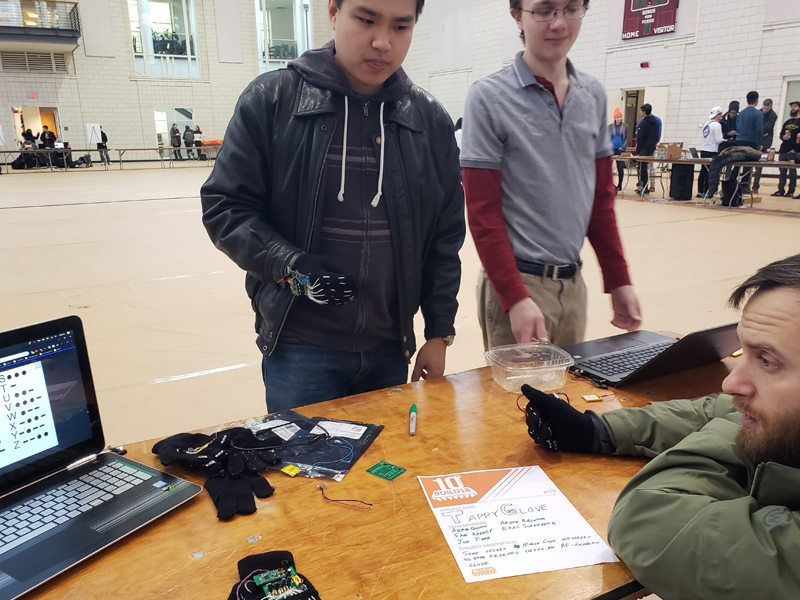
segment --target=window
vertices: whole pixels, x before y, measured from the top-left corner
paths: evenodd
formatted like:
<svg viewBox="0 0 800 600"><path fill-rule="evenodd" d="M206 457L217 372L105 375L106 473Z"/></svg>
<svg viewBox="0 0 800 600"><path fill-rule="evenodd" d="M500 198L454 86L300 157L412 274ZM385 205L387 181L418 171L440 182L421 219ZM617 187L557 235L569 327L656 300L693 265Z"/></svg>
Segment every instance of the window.
<svg viewBox="0 0 800 600"><path fill-rule="evenodd" d="M197 41L197 33L194 9L194 0L128 0L128 8L134 54L137 74L156 77L201 77Z"/></svg>
<svg viewBox="0 0 800 600"><path fill-rule="evenodd" d="M311 26L308 0L255 0L260 73L285 67L289 61L295 58L310 47Z"/></svg>

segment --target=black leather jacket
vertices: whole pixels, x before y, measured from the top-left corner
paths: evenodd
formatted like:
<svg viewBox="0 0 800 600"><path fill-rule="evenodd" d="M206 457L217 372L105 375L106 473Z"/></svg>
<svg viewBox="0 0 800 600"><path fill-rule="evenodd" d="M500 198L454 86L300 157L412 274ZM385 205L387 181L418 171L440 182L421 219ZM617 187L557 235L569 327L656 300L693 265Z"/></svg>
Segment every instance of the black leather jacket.
<svg viewBox="0 0 800 600"><path fill-rule="evenodd" d="M213 172L201 190L203 222L214 245L246 271L245 286L256 315L257 344L264 354L272 353L294 299L287 284L277 283L286 276L287 267L300 251L314 252L321 222L321 189L324 161L336 123L332 91L312 85L291 68L267 73L254 80L241 96L225 136ZM398 279L401 340L408 361L416 350L412 317L420 307L424 315L426 340L453 334L461 272L459 252L465 236L464 200L452 121L438 102L416 85L401 101L385 103L385 166L382 199L387 205Z"/></svg>

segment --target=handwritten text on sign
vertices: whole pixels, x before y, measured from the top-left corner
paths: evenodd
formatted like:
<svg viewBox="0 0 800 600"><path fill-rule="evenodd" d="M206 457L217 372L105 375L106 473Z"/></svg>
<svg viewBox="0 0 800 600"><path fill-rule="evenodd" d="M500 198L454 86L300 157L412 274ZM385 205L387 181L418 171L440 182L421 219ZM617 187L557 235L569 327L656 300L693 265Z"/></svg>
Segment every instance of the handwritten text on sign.
<svg viewBox="0 0 800 600"><path fill-rule="evenodd" d="M470 582L618 561L615 555L538 466L470 472L440 476L419 477L424 492L465 580Z"/></svg>

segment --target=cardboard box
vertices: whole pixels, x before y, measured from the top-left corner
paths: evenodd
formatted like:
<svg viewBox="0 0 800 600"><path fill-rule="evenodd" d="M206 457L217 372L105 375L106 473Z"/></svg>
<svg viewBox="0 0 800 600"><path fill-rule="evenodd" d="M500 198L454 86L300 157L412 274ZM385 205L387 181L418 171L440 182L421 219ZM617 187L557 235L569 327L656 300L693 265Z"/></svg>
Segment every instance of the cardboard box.
<svg viewBox="0 0 800 600"><path fill-rule="evenodd" d="M669 160L676 160L681 158L683 154L683 142L674 142L672 143L661 143L657 144L655 156L662 159Z"/></svg>

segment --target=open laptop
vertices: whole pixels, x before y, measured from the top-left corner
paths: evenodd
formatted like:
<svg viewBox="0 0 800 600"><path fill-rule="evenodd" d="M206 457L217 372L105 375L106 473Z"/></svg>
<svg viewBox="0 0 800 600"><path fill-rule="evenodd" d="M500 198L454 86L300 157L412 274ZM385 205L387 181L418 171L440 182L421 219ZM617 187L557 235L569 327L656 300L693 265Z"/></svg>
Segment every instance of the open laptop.
<svg viewBox="0 0 800 600"><path fill-rule="evenodd" d="M638 331L581 343L564 348L575 360L574 370L583 370L584 375L617 387L635 383L718 361L741 348L736 329L738 322L694 332L678 340L648 331Z"/></svg>
<svg viewBox="0 0 800 600"><path fill-rule="evenodd" d="M693 148L689 148L689 151L692 158L700 158L700 157L696 149L696 148L691 147Z"/></svg>
<svg viewBox="0 0 800 600"><path fill-rule="evenodd" d="M105 445L82 325L79 317L72 316L0 333L0 464L0 600L9 600L21 595L192 498L201 491L202 487L104 450Z"/></svg>

